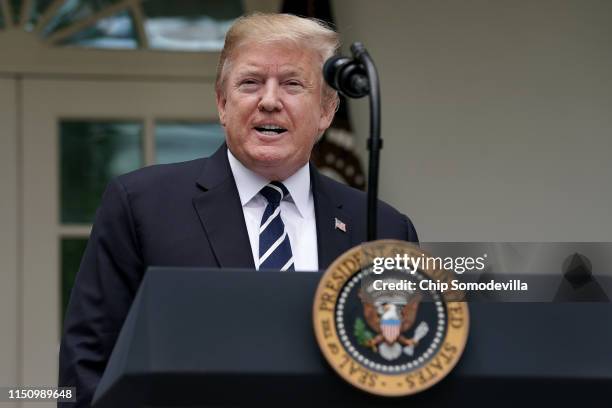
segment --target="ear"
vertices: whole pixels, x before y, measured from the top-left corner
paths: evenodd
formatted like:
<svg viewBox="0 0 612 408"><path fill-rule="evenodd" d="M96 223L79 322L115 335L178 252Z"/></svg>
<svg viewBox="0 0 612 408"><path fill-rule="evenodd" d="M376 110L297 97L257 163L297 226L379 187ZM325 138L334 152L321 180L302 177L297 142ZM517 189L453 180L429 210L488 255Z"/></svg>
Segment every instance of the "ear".
<svg viewBox="0 0 612 408"><path fill-rule="evenodd" d="M319 134L322 135L324 131L328 129L332 122L335 115L336 109L336 103L324 103L322 107L321 115L319 125Z"/></svg>
<svg viewBox="0 0 612 408"><path fill-rule="evenodd" d="M226 125L225 121L225 117L226 109L225 110L227 100L225 95L224 94L221 90L217 89L216 92L216 101L219 118L221 125L224 126Z"/></svg>

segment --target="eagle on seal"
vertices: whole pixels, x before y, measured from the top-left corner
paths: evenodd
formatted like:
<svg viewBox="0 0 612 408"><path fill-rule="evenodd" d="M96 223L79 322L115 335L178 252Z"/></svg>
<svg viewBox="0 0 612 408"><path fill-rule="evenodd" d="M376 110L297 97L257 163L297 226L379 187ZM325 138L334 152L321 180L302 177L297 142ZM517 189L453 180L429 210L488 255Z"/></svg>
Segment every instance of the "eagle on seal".
<svg viewBox="0 0 612 408"><path fill-rule="evenodd" d="M406 304L384 303L378 306L372 303L365 301L363 296L360 296L362 300L365 319L370 328L377 333L375 337L367 341L366 345L372 348L372 351L377 352L377 346L383 343L390 346L398 341L404 346L415 347L419 340L414 338L406 338L402 334L411 328L414 324L421 299L421 295L415 294Z"/></svg>

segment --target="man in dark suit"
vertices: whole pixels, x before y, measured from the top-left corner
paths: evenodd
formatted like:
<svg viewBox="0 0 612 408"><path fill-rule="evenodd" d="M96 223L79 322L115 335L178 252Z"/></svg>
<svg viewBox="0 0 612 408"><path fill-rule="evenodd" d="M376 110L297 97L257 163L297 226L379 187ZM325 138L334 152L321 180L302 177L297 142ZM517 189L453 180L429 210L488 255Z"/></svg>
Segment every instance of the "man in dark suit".
<svg viewBox="0 0 612 408"><path fill-rule="evenodd" d="M72 293L65 321L60 353L60 386L77 386L77 406L88 406L105 367L126 315L148 266L194 266L294 270L324 270L339 254L366 240L366 200L364 194L321 175L309 162L312 146L330 124L337 105L337 95L323 82L321 66L338 48L337 34L315 21L287 15L254 15L238 20L228 33L218 69L216 93L220 120L226 131L226 143L210 158L175 164L148 167L119 177L110 183L103 197ZM407 217L381 201L379 205L378 237L417 241L416 232Z"/></svg>

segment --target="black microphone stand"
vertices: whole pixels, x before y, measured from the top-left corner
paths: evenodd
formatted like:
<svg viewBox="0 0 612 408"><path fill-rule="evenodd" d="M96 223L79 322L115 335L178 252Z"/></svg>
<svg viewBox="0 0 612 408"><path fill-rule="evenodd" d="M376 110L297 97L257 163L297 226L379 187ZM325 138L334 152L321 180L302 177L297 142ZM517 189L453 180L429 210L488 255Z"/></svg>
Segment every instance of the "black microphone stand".
<svg viewBox="0 0 612 408"><path fill-rule="evenodd" d="M356 42L351 45L352 59L346 57L334 56L326 61L323 68L323 76L330 86L349 98L360 98L369 94L370 118L370 137L367 143L367 147L369 151L369 162L367 200L367 241L374 241L377 237L378 193L379 158L383 143L380 134L381 121L380 96L380 89L377 71L372 59L362 43Z"/></svg>
<svg viewBox="0 0 612 408"><path fill-rule="evenodd" d="M351 45L351 51L355 59L359 61L364 66L369 82L370 133L370 137L367 142L367 148L369 152L367 201L367 241L373 241L377 239L378 193L378 187L379 165L380 151L384 145L380 135L381 125L380 91L379 80L377 70L372 59L362 43L356 42Z"/></svg>

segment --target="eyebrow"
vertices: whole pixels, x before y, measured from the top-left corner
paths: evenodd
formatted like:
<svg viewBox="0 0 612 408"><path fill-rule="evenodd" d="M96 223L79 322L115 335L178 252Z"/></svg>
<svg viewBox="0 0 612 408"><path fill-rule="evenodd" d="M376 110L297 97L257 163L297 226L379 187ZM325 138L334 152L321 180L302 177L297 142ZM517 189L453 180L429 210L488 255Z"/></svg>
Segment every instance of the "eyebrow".
<svg viewBox="0 0 612 408"><path fill-rule="evenodd" d="M252 65L250 65L239 70L237 73L239 76L258 75L265 71L263 67ZM306 71L303 68L290 66L285 68L282 65L279 70L281 76L305 75Z"/></svg>
<svg viewBox="0 0 612 408"><path fill-rule="evenodd" d="M244 68L238 71L237 72L237 76L240 77L253 75L257 75L261 74L262 70L261 69L253 68Z"/></svg>

